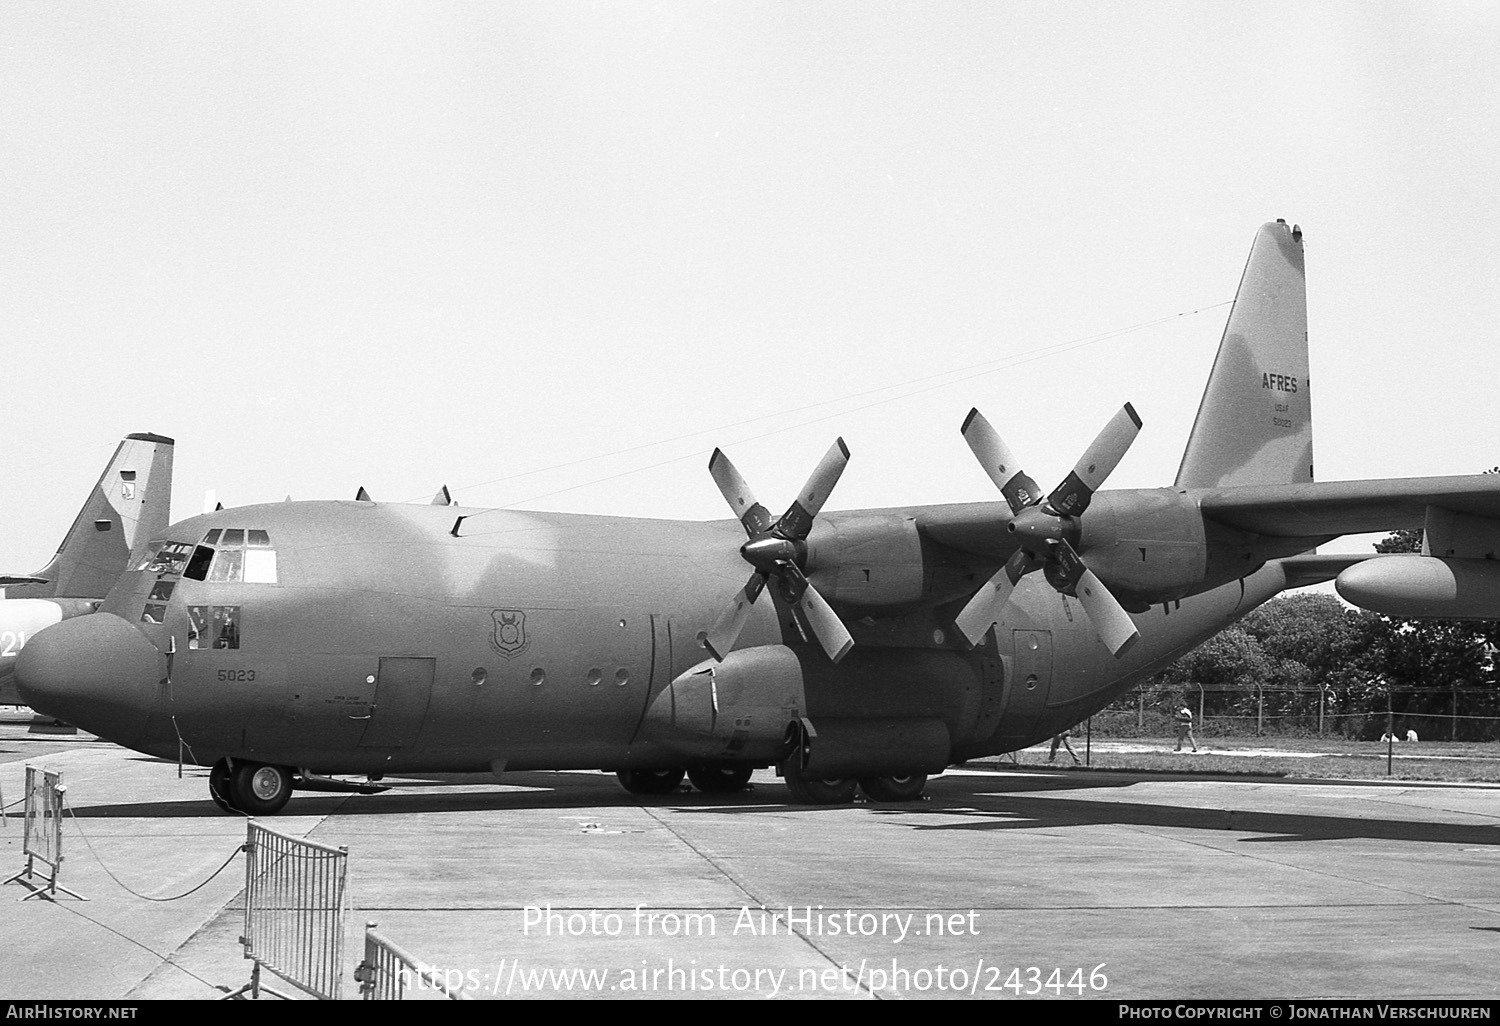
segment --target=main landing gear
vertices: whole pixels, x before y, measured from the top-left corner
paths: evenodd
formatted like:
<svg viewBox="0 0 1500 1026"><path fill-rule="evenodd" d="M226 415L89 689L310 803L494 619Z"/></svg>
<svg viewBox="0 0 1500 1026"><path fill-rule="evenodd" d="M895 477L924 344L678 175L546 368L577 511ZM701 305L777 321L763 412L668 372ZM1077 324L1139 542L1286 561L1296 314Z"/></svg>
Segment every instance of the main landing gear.
<svg viewBox="0 0 1500 1026"><path fill-rule="evenodd" d="M688 778L699 791L712 794L721 794L736 793L744 790L748 784L753 773L753 767L730 765L717 765L719 766L695 767L687 771Z"/></svg>
<svg viewBox="0 0 1500 1026"><path fill-rule="evenodd" d="M851 803L859 790L871 801L881 803L901 803L918 801L922 798L928 778L927 774L918 772L862 777L825 778L804 773L790 761L782 766L783 777L794 803L809 805L839 805ZM685 775L700 792L719 795L741 792L747 787L753 772L753 767L731 764L694 766L686 771L680 768L649 770L622 770L615 773L622 786L631 794L645 796L662 796L677 792Z"/></svg>
<svg viewBox="0 0 1500 1026"><path fill-rule="evenodd" d="M626 791L632 794L646 796L659 796L676 792L685 775L700 792L711 794L728 794L743 791L751 779L754 767L731 764L718 764L705 766L696 766L685 771L680 768L653 770L621 770L616 773L617 778Z"/></svg>
<svg viewBox="0 0 1500 1026"><path fill-rule="evenodd" d="M676 791L686 772L680 768L657 770L619 770L615 776L628 793L639 795L665 795Z"/></svg>
<svg viewBox="0 0 1500 1026"><path fill-rule="evenodd" d="M859 778L822 778L808 775L791 764L783 766L784 780L796 804L828 805L847 804L854 800L856 789L861 790L872 802L889 803L913 802L921 799L928 778L925 773L894 774Z"/></svg>
<svg viewBox="0 0 1500 1026"><path fill-rule="evenodd" d="M210 768L209 781L210 796L219 808L227 812L236 812L251 816L266 816L278 812L287 804L293 789L292 771L286 767L242 760L222 758Z"/></svg>

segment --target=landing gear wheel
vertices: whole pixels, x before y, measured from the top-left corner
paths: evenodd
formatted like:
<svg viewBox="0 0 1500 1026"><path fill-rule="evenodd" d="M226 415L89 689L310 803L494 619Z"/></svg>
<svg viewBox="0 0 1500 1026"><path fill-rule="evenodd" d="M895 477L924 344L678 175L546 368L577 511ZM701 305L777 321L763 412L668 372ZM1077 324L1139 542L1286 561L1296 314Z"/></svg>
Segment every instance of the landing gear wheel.
<svg viewBox="0 0 1500 1026"><path fill-rule="evenodd" d="M292 792L292 773L285 767L245 761L235 764L231 777L229 791L233 798L233 805L237 810L253 816L275 814L287 804Z"/></svg>
<svg viewBox="0 0 1500 1026"><path fill-rule="evenodd" d="M820 778L804 776L803 772L788 765L783 768L784 779L795 803L814 805L837 805L848 804L853 801L858 782L853 778Z"/></svg>
<svg viewBox="0 0 1500 1026"><path fill-rule="evenodd" d="M753 771L752 767L728 765L695 767L687 771L687 776L698 790L705 793L716 794L736 793L744 790L751 778Z"/></svg>
<svg viewBox="0 0 1500 1026"><path fill-rule="evenodd" d="M684 770L679 768L660 770L622 770L617 772L617 778L628 793L639 795L666 795L676 790L684 776Z"/></svg>
<svg viewBox="0 0 1500 1026"><path fill-rule="evenodd" d="M211 767L208 782L210 796L216 805L223 811L230 813L239 812L233 803L231 783L231 770L227 759L220 759Z"/></svg>
<svg viewBox="0 0 1500 1026"><path fill-rule="evenodd" d="M921 798L928 778L926 773L911 773L900 775L891 775L861 778L859 782L860 787L873 802L911 802Z"/></svg>

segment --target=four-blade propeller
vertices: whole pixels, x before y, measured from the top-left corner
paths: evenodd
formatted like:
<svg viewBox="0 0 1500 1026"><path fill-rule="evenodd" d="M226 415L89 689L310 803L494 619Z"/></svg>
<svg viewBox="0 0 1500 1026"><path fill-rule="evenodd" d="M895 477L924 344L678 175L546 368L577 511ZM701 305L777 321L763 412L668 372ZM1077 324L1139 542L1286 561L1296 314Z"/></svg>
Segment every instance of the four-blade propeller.
<svg viewBox="0 0 1500 1026"><path fill-rule="evenodd" d="M1129 615L1093 572L1086 567L1073 546L1079 536L1079 519L1104 481L1121 460L1141 428L1141 420L1128 402L1104 428L1066 479L1044 498L1035 481L1022 471L1016 458L978 409L971 410L961 430L970 447L1011 508L1013 517L1006 529L1018 536L1020 546L1006 563L969 601L954 622L973 646L979 644L994 624L1022 576L1040 568L1054 589L1077 598L1107 648L1118 658L1140 637Z"/></svg>
<svg viewBox="0 0 1500 1026"><path fill-rule="evenodd" d="M780 518L773 521L769 510L758 502L735 467L718 448L709 461L709 472L750 538L739 551L754 570L746 585L738 592L706 636L705 645L714 658L722 661L731 649L748 620L753 604L773 577L784 601L801 609L817 639L833 662L839 662L855 643L840 619L808 580L804 571L807 549L805 542L816 518L848 462L849 451L840 437L821 461L797 498Z"/></svg>

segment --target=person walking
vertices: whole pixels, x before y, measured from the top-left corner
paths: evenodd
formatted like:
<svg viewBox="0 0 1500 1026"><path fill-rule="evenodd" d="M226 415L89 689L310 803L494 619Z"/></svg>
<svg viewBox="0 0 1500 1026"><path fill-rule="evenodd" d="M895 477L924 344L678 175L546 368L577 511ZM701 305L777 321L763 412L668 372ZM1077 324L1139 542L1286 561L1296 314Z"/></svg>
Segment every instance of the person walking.
<svg viewBox="0 0 1500 1026"><path fill-rule="evenodd" d="M1066 728L1054 736L1051 743L1051 747L1048 759L1049 763L1055 761L1059 748L1064 748L1072 758L1074 766L1081 765L1081 761L1071 747L1069 740L1071 733L1071 728Z"/></svg>
<svg viewBox="0 0 1500 1026"><path fill-rule="evenodd" d="M1184 740L1189 742L1194 753L1198 751L1196 740L1193 734L1193 713L1185 703L1179 707L1174 717L1177 728L1177 741L1175 751L1181 752Z"/></svg>

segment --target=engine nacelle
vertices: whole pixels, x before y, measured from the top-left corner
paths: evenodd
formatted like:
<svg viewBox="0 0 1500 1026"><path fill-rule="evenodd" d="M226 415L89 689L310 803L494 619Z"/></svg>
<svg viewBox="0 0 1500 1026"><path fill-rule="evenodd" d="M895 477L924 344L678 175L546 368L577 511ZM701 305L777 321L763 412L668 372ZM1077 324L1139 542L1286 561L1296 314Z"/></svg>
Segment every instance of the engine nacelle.
<svg viewBox="0 0 1500 1026"><path fill-rule="evenodd" d="M1375 612L1401 617L1436 617L1460 619L1500 619L1500 563L1496 560L1403 555L1370 558L1344 570L1335 580L1336 590L1347 602Z"/></svg>
<svg viewBox="0 0 1500 1026"><path fill-rule="evenodd" d="M1171 488L1098 493L1080 520L1082 527L1078 548L1085 562L1122 600L1128 595L1140 597L1145 603L1165 601L1192 593L1204 582L1208 567L1208 549L1203 518L1195 500Z"/></svg>
<svg viewBox="0 0 1500 1026"><path fill-rule="evenodd" d="M651 702L642 726L642 736L690 760L774 763L785 754L789 740L788 728L807 714L802 668L792 650L779 644L734 650L721 662L706 660L680 675Z"/></svg>
<svg viewBox="0 0 1500 1026"><path fill-rule="evenodd" d="M861 516L825 515L808 539L808 564L812 583L827 600L845 605L873 608L907 605L923 596L924 568L920 536L914 519L893 513Z"/></svg>

